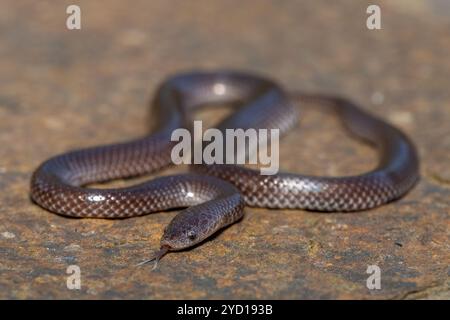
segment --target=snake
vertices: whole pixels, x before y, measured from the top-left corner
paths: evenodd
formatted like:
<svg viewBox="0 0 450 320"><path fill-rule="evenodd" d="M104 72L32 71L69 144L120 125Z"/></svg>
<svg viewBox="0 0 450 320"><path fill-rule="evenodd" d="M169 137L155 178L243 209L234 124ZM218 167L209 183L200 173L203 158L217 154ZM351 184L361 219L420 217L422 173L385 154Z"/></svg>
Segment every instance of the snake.
<svg viewBox="0 0 450 320"><path fill-rule="evenodd" d="M202 242L220 230L238 221L244 216L244 206L278 209L295 209L325 212L346 212L366 210L380 206L401 197L411 189L419 178L419 164L417 152L412 142L401 130L371 114L349 100L338 96L290 92L270 78L257 74L232 70L192 71L170 76L158 86L152 102L152 114L158 124L150 134L132 140L111 144L73 150L52 157L42 163L32 174L30 188L31 199L46 210L60 215L81 218L125 218L174 209L182 209L165 228L160 241L160 249L141 265L155 260L155 268L162 256L169 252L183 250ZM369 172L351 176L318 176L281 172L271 175L262 175L256 169L234 164L208 164L192 165L188 173L157 177L149 181L130 186L117 188L93 188L91 184L155 173L172 164L171 152L177 141L171 140L172 132L180 127L191 131L195 112L205 107L212 108L226 104L235 106L234 111L217 126L222 132L227 129L278 129L281 135L287 134L298 122L299 107L306 103L317 103L334 113L352 134L373 146L378 151L378 164Z"/></svg>

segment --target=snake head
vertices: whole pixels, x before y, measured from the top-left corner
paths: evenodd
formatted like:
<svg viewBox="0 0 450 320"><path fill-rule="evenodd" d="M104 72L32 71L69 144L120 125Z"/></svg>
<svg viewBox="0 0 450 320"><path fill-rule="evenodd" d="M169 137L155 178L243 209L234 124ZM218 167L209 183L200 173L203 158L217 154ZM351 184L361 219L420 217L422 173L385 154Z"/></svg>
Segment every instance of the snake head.
<svg viewBox="0 0 450 320"><path fill-rule="evenodd" d="M170 247L170 250L181 250L192 246L204 240L204 239L210 235L208 223L201 219L201 214L195 217L195 213L189 208L177 215L165 229L160 244L164 246Z"/></svg>
<svg viewBox="0 0 450 320"><path fill-rule="evenodd" d="M170 225L165 229L163 236L161 240L161 246L165 246L170 247L170 250L181 250L193 246L204 239L200 238L198 232L196 228L193 228L188 225L185 225L181 228L177 228Z"/></svg>
<svg viewBox="0 0 450 320"><path fill-rule="evenodd" d="M153 269L156 269L159 261L164 255L171 251L181 250L192 246L200 242L210 235L208 232L204 232L208 230L207 224L201 227L202 220L197 219L195 216L196 212L188 209L186 209L174 218L171 222L165 229L160 244L160 250L155 252L150 258L137 264L137 266L143 265L148 263L154 261L154 265Z"/></svg>

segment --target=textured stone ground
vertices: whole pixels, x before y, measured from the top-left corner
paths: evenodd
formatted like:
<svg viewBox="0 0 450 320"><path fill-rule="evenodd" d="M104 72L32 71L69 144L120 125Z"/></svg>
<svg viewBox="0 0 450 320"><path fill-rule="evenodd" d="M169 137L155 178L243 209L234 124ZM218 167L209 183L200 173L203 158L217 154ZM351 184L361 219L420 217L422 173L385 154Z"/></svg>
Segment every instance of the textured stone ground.
<svg viewBox="0 0 450 320"><path fill-rule="evenodd" d="M367 1L132 1L78 1L82 10L82 31L68 31L65 27L67 1L23 1L1 0L0 8L0 298L292 298L296 299L333 298L381 299L404 298L449 298L450 127L449 58L450 5L445 0L423 1L416 0L372 1L382 6L382 31L368 31L365 26ZM157 248L163 228L177 212L164 213L126 220L75 220L51 214L31 203L28 196L28 183L33 169L49 156L74 148L128 139L148 132L148 102L157 84L169 74L189 69L228 67L262 72L275 78L291 89L342 94L362 103L367 109L401 127L416 142L421 158L421 181L404 199L375 210L351 214L320 214L312 212L247 208L245 219L195 249L166 256L156 271L132 266ZM301 127L283 141L281 155L282 169L303 173L337 175L365 172L375 164L375 152L349 138L336 121L313 110L303 112ZM67 290L66 285L66 267L73 264L81 266L82 290ZM382 268L381 290L368 290L366 268L374 263ZM204 112L198 116L212 122L219 114Z"/></svg>

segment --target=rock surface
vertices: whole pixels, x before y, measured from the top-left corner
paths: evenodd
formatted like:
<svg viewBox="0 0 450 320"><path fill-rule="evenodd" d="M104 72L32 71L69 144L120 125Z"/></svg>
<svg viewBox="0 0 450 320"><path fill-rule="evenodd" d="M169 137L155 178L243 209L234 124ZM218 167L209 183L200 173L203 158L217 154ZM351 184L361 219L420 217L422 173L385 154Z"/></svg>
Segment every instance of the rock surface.
<svg viewBox="0 0 450 320"><path fill-rule="evenodd" d="M65 26L67 1L23 1L3 0L0 12L0 253L0 298L199 298L362 299L449 298L450 127L449 54L450 7L446 1L375 1L382 7L382 30L371 31L366 28L366 1L169 1L133 1L132 7L123 1L77 1L82 11L82 30L68 31ZM28 185L32 171L46 158L69 149L125 140L150 131L146 116L151 114L147 106L154 89L166 76L183 70L225 67L261 72L274 77L290 89L341 94L351 98L404 130L416 144L421 157L421 181L404 199L374 210L349 214L324 214L294 210L271 210L248 208L244 219L195 249L165 256L156 271L133 266L156 249L164 227L177 212L170 212L123 220L69 219L52 214L30 203ZM281 167L289 171L323 175L355 174L368 170L375 164L376 154L368 147L349 138L335 120L314 110L307 109L302 113L301 126L282 141ZM79 265L81 272L81 290L69 290L66 285L68 265ZM369 290L366 286L368 265L378 265L381 270L381 290ZM209 111L199 114L200 118L213 122L221 115Z"/></svg>

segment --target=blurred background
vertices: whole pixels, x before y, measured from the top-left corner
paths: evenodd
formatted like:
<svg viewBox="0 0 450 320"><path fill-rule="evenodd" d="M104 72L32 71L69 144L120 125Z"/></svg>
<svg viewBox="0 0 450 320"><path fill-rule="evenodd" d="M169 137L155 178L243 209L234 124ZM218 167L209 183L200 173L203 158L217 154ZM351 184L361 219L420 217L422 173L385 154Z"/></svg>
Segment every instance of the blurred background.
<svg viewBox="0 0 450 320"><path fill-rule="evenodd" d="M210 1L62 1L0 0L0 288L0 298L292 298L297 299L320 298L448 298L450 183L450 59L450 0L305 1L296 0ZM173 212L117 221L68 219L51 214L33 205L28 198L28 184L32 172L44 159L70 149L126 140L146 133L151 129L147 118L153 118L149 103L157 85L170 75L184 70L230 68L261 73L278 81L287 89L338 94L352 99L370 111L404 130L416 144L421 157L421 182L404 199L378 209L356 214L319 214L311 212L247 208L246 218L198 248L166 257L156 272L132 267L157 247L163 228L177 212ZM376 162L376 152L350 139L335 120L313 110L302 110L299 127L281 143L281 168L294 172L323 175L353 174L369 170ZM369 290L366 286L366 267L373 264L381 265L383 290ZM66 289L66 266L80 265L83 274L81 291ZM366 28L367 8L371 3L381 7L381 31ZM81 8L81 30L68 30L66 8L74 3ZM224 112L206 111L198 117L214 123Z"/></svg>

